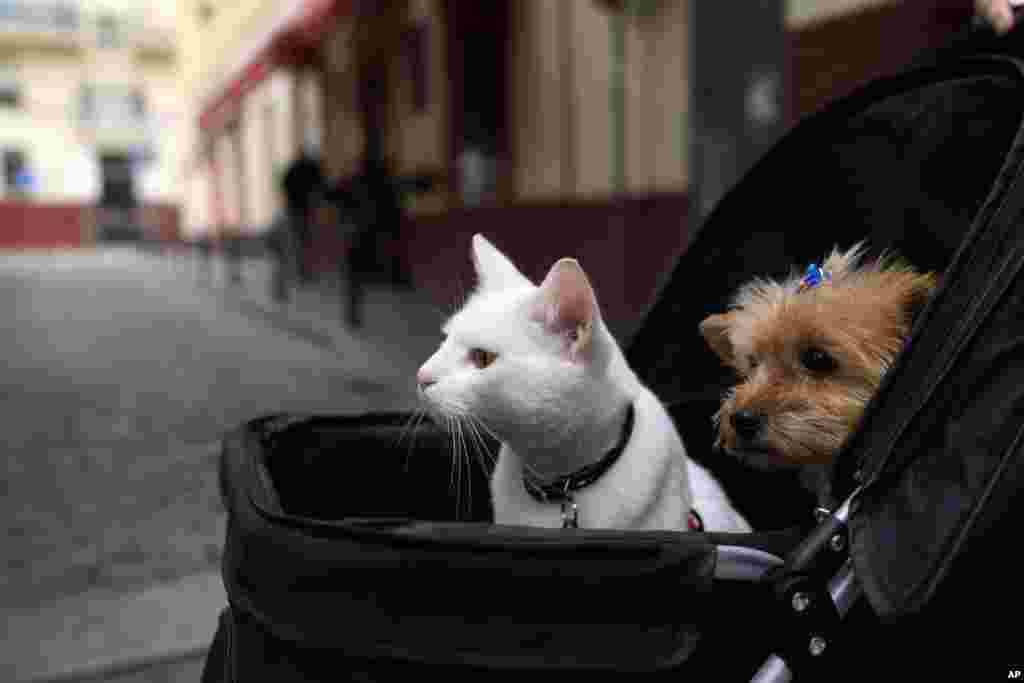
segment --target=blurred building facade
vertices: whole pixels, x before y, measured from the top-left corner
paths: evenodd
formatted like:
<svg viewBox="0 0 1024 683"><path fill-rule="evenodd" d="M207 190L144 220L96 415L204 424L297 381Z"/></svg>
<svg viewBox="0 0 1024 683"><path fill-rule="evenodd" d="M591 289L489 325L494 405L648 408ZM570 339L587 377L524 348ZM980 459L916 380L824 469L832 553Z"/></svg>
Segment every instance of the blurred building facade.
<svg viewBox="0 0 1024 683"><path fill-rule="evenodd" d="M89 244L97 239L142 236L151 231L169 238L176 233L180 165L176 132L182 124L178 83L174 6L169 1L160 6L141 0L0 0L0 149L3 155L0 245Z"/></svg>
<svg viewBox="0 0 1024 683"><path fill-rule="evenodd" d="M366 152L366 129L378 131L392 170L399 175L430 175L440 180L429 193L408 198L399 247L413 282L449 305L472 283L467 247L473 232L482 231L515 256L527 275L539 278L554 259L572 253L596 279L611 323L633 317L650 302L659 280L689 242L692 49L691 0L490 0L485 3L442 0L242 0L232 5L201 0L180 0L180 20L191 131L186 176L185 223L192 236L260 235L281 203L276 179L304 142L317 143L327 175L340 180L356 173ZM970 2L939 0L905 3L892 0L777 0L783 45L773 86L751 87L752 115L782 118L787 125L862 81L901 66L916 50L929 46L970 13ZM722 35L723 50L743 54L733 35Z"/></svg>

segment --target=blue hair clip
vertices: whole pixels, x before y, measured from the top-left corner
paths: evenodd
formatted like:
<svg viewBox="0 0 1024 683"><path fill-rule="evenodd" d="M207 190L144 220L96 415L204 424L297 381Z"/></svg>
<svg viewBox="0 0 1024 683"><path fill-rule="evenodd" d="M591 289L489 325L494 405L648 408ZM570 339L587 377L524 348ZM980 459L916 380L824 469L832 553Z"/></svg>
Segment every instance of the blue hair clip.
<svg viewBox="0 0 1024 683"><path fill-rule="evenodd" d="M799 284L798 291L815 288L826 282L831 280L831 273L822 269L816 264L812 263L808 267L805 275Z"/></svg>

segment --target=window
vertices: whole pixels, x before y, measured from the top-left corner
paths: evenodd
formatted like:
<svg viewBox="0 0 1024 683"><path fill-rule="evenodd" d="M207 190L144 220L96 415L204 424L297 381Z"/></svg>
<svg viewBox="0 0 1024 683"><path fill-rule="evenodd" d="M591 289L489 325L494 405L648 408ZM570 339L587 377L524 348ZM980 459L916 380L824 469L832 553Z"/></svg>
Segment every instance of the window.
<svg viewBox="0 0 1024 683"><path fill-rule="evenodd" d="M16 71L12 68L8 68L0 67L0 108L16 108L20 106L22 97L21 87L21 83Z"/></svg>
<svg viewBox="0 0 1024 683"><path fill-rule="evenodd" d="M214 8L212 3L207 1L200 1L197 7L197 14L198 20L201 25L206 25L210 23L214 16Z"/></svg>
<svg viewBox="0 0 1024 683"><path fill-rule="evenodd" d="M49 0L45 3L38 0L0 0L0 22L13 24L18 26L35 30L39 29L48 30L73 30L78 28L78 9L75 3L70 0Z"/></svg>
<svg viewBox="0 0 1024 683"><path fill-rule="evenodd" d="M100 84L83 84L80 89L79 100L79 111L82 122L103 126L114 126L137 125L145 122L148 106L144 92L141 88L128 86Z"/></svg>
<svg viewBox="0 0 1024 683"><path fill-rule="evenodd" d="M31 183L28 171L27 161L23 151L15 148L3 149L4 188L7 194L21 194L28 191Z"/></svg>
<svg viewBox="0 0 1024 683"><path fill-rule="evenodd" d="M79 20L78 9L74 4L57 4L53 9L53 20L56 27L60 29L71 30L77 30L79 26Z"/></svg>
<svg viewBox="0 0 1024 683"><path fill-rule="evenodd" d="M83 84L80 88L79 99L79 109L81 119L85 121L92 121L96 114L96 110L95 93L93 87L87 84Z"/></svg>
<svg viewBox="0 0 1024 683"><path fill-rule="evenodd" d="M21 103L21 98L20 85L16 83L0 80L0 107L5 108L18 108Z"/></svg>
<svg viewBox="0 0 1024 683"><path fill-rule="evenodd" d="M0 21L13 22L20 20L24 10L21 3L10 0L0 0Z"/></svg>
<svg viewBox="0 0 1024 683"><path fill-rule="evenodd" d="M147 111L146 100L144 92L140 89L136 88L131 94L132 110L136 118L141 121L145 119Z"/></svg>
<svg viewBox="0 0 1024 683"><path fill-rule="evenodd" d="M107 48L117 47L119 43L119 28L117 20L112 14L103 14L98 17L97 22L97 40L100 47Z"/></svg>

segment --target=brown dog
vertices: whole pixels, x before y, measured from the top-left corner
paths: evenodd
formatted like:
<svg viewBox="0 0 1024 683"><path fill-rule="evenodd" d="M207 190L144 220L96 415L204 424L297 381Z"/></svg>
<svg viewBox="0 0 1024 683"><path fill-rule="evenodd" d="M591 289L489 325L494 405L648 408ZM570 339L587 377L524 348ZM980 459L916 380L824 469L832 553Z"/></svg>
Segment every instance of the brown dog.
<svg viewBox="0 0 1024 683"><path fill-rule="evenodd" d="M740 288L728 312L710 316L700 324L700 331L712 349L739 374L740 382L727 393L715 418L718 445L726 451L760 465L818 465L831 463L849 434L856 429L866 405L903 346L916 315L937 285L935 275L919 273L888 255L862 266L863 244L859 244L844 253L834 249L820 269L812 264L805 275L795 275L781 282L756 280Z"/></svg>

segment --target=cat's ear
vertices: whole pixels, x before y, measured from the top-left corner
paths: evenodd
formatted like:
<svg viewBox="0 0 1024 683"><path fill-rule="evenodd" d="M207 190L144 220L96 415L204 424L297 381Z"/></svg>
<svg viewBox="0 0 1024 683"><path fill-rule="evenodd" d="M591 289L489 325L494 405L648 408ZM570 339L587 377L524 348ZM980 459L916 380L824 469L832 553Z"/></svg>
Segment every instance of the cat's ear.
<svg viewBox="0 0 1024 683"><path fill-rule="evenodd" d="M482 288L494 290L504 289L516 286L532 285L528 279L520 272L512 262L480 234L475 234L472 239L472 251L473 261L478 280Z"/></svg>
<svg viewBox="0 0 1024 683"><path fill-rule="evenodd" d="M709 346L720 358L726 365L734 365L735 353L729 335L732 322L732 313L710 315L699 324L700 332Z"/></svg>
<svg viewBox="0 0 1024 683"><path fill-rule="evenodd" d="M586 275L576 260L563 258L552 267L540 287L540 297L531 317L543 323L549 331L564 336L569 359L576 361L593 358L594 326L599 313L595 294Z"/></svg>

